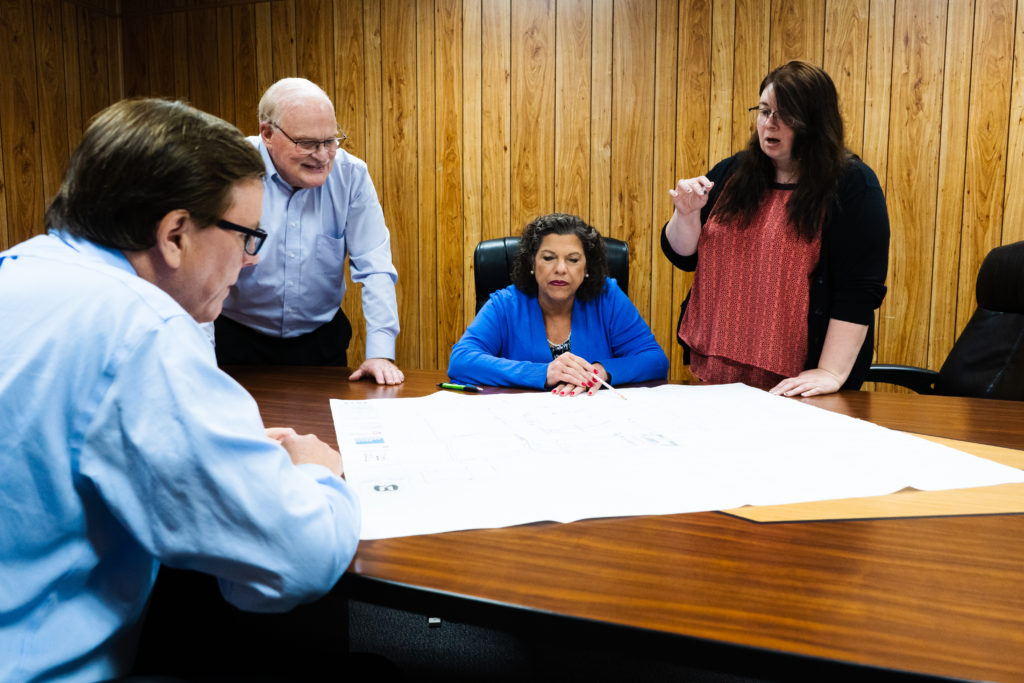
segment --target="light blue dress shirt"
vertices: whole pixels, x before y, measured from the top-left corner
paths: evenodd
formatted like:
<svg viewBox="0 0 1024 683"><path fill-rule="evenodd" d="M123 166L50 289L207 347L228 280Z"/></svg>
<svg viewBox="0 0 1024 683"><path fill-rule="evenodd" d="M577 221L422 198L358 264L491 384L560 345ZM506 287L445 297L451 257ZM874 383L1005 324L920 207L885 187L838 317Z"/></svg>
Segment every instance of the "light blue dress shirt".
<svg viewBox="0 0 1024 683"><path fill-rule="evenodd" d="M547 367L553 360L537 296L528 296L512 285L493 293L452 350L448 372L449 377L456 382L494 386L515 386L545 389ZM624 384L666 378L668 369L667 357L636 308L612 278L607 278L604 290L596 299L585 302L576 299L573 304L570 339L572 353L592 363L600 362L611 377L611 382Z"/></svg>
<svg viewBox="0 0 1024 683"><path fill-rule="evenodd" d="M269 234L255 267L244 269L224 304L223 313L229 318L272 337L295 337L310 332L335 317L346 290L344 262L347 253L353 281L362 285L362 309L366 324L366 358L395 358L395 340L400 330L395 289L397 274L392 262L390 237L378 198L364 162L339 148L329 177L321 187L294 190L278 173L268 151L258 136L248 138L261 152L267 168L261 226Z"/></svg>
<svg viewBox="0 0 1024 683"><path fill-rule="evenodd" d="M224 597L234 605L251 611L282 611L327 592L347 568L355 551L359 527L358 503L344 481L320 465L294 466L285 450L267 437L255 402L241 386L217 368L212 346L197 324L168 294L137 276L122 253L59 232L25 241L0 256L0 681L50 680L97 681L125 673L122 655L134 648L134 631L161 563L217 575Z"/></svg>

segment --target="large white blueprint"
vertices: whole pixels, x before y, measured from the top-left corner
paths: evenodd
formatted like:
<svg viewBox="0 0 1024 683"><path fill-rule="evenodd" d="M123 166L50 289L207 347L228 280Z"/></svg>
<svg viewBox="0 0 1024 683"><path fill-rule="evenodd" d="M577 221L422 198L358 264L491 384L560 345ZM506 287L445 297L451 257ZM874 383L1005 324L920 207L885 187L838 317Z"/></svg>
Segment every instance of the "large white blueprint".
<svg viewBox="0 0 1024 683"><path fill-rule="evenodd" d="M596 517L677 513L886 494L908 487L924 490L963 488L1024 481L1024 472L925 440L741 385L667 386L621 390L627 401L606 390L591 396L564 398L545 393L470 395L441 392L421 398L330 402L348 481L356 489L363 508L362 539L370 539L512 525L547 520L565 522Z"/></svg>

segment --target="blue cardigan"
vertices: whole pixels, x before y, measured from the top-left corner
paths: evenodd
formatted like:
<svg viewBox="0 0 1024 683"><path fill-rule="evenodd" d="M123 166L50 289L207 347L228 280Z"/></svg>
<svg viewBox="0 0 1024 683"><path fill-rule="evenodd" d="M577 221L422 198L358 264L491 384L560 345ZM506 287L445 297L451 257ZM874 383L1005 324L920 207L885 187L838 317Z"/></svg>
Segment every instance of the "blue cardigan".
<svg viewBox="0 0 1024 683"><path fill-rule="evenodd" d="M547 366L552 360L541 309L536 296L529 297L512 285L492 294L459 341L453 347L448 370L449 377L458 382L494 386L515 386L545 389ZM668 368L667 357L636 308L613 279L607 278L604 290L596 299L586 302L574 301L571 328L571 352L591 363L600 362L614 382L623 384L666 378Z"/></svg>

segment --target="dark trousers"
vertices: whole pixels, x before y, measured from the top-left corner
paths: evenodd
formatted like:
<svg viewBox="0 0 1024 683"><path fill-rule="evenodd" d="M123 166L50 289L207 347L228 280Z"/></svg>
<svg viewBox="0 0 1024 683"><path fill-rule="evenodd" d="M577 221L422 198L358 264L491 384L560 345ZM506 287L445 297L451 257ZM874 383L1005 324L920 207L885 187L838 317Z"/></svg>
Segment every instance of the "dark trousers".
<svg viewBox="0 0 1024 683"><path fill-rule="evenodd" d="M309 333L291 338L280 338L265 335L222 315L215 320L215 338L218 365L260 365L347 366L347 348L351 340L352 329L349 321L340 308L333 319Z"/></svg>

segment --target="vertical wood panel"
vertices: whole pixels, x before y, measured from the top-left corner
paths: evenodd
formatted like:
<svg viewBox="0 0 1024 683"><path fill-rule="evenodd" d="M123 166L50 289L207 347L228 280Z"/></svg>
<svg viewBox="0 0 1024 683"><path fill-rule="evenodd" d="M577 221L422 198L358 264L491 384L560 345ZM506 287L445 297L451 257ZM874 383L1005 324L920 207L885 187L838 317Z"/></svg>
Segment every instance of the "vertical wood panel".
<svg viewBox="0 0 1024 683"><path fill-rule="evenodd" d="M649 320L651 283L650 276L651 245L649 235L652 220L651 191L653 181L651 164L654 127L654 90L655 44L651 39L655 34L656 15L648 11L645 0L617 0L615 7L615 24L613 74L613 134L612 198L610 236L627 241L630 247L630 297L644 318Z"/></svg>
<svg viewBox="0 0 1024 683"><path fill-rule="evenodd" d="M864 106L864 118L863 159L874 170L888 198L887 179L889 128L889 118L893 70L893 53L895 38L895 0L870 0Z"/></svg>
<svg viewBox="0 0 1024 683"><path fill-rule="evenodd" d="M592 3L588 0L559 0L556 12L557 48L555 58L555 81L554 126L555 154L554 205L556 210L589 218L589 198L591 81L592 29L591 11Z"/></svg>
<svg viewBox="0 0 1024 683"><path fill-rule="evenodd" d="M63 45L61 39L61 8L56 0L41 0L34 5L33 18L36 68L39 81L43 87L38 98L41 152L40 159L43 198L46 203L56 194L63 176L69 157L68 149L64 135L66 112L66 93L63 77Z"/></svg>
<svg viewBox="0 0 1024 683"><path fill-rule="evenodd" d="M759 0L736 0L736 12L735 16L736 36L734 66L732 85L732 126L731 147L733 152L743 148L749 140L755 129L754 115L747 110L757 103L760 93L759 86L769 70L769 45L770 5Z"/></svg>
<svg viewBox="0 0 1024 683"><path fill-rule="evenodd" d="M159 61L151 58L148 52L157 49L154 39L157 31L155 24L163 24L153 17L142 15L130 15L124 18L125 56L127 62L137 64L135 68L128 70L126 75L125 90L129 96L138 94L153 93L157 90L153 83L149 72ZM166 65L171 65L174 61L167 61Z"/></svg>
<svg viewBox="0 0 1024 683"><path fill-rule="evenodd" d="M611 214L612 97L612 70L614 26L613 21L613 6L611 2L597 2L592 7L592 82L591 105L590 181L589 222L605 235L610 228Z"/></svg>
<svg viewBox="0 0 1024 683"><path fill-rule="evenodd" d="M379 0L362 0L362 48L361 59L362 69L353 69L356 76L362 75L362 111L356 113L359 125L355 131L354 147L366 163L371 179L379 178L382 172L383 142L382 121L383 117L382 84L381 8ZM365 349L366 330L365 319L362 312L361 286L352 283L349 288L351 295L346 295L344 309L353 327L353 332L349 362L354 365L361 356L356 355L359 349ZM335 4L334 22L349 21L358 22L359 16L345 17L345 5ZM375 180L374 187L379 200L383 197L380 183ZM332 74L327 77L333 91L336 80ZM391 216L386 206L383 213L387 222ZM345 276L351 284L351 272Z"/></svg>
<svg viewBox="0 0 1024 683"><path fill-rule="evenodd" d="M863 145L864 113L861 103L864 97L866 77L868 34L868 0L859 0L848 2L827 4L825 16L825 35L823 67L831 76L838 92L840 109L844 123L845 143L855 154L861 154Z"/></svg>
<svg viewBox="0 0 1024 683"><path fill-rule="evenodd" d="M233 123L247 135L258 135L258 102L264 88L260 88L257 67L255 8L249 4L232 7L231 19L232 47L234 57L233 99L234 117ZM267 7L264 2L261 7Z"/></svg>
<svg viewBox="0 0 1024 683"><path fill-rule="evenodd" d="M769 70L794 59L798 59L819 65L823 64L823 31L826 3L819 0L774 0L771 4L771 34ZM834 4L829 2L829 9Z"/></svg>
<svg viewBox="0 0 1024 683"><path fill-rule="evenodd" d="M147 68L149 77L149 92L142 92L126 89L126 93L151 95L172 98L175 94L175 65L180 59L165 59L163 55L174 55L179 46L175 41L174 22L169 14L148 17L146 23L140 25L148 28L149 33L142 36L146 40L145 51L140 53L148 60ZM134 59L126 52L126 64L134 64ZM127 39L129 28L126 23L124 33ZM127 68L126 73L131 73L132 68Z"/></svg>
<svg viewBox="0 0 1024 683"><path fill-rule="evenodd" d="M367 164L371 177L378 177L382 168L383 142L381 123L383 115L382 86L380 0L364 0L363 25L363 56L362 69L365 82L363 88L363 109L362 114L365 142L362 155ZM381 194L380 188L376 188L379 198ZM333 75L330 79L333 85Z"/></svg>
<svg viewBox="0 0 1024 683"><path fill-rule="evenodd" d="M254 8L254 46L257 83L256 87L257 95L261 96L263 91L275 81L273 68L274 62L273 50L272 3L257 3Z"/></svg>
<svg viewBox="0 0 1024 683"><path fill-rule="evenodd" d="M436 171L437 157L434 131L436 123L435 61L435 13L433 0L418 0L416 7L417 25L417 126L419 170L417 184L419 215L418 256L420 289L423 294L419 303L420 330L412 332L419 335L421 344L419 362L422 368L441 368L439 348L438 296L436 261L437 249L437 184Z"/></svg>
<svg viewBox="0 0 1024 683"><path fill-rule="evenodd" d="M235 66L233 56L233 40L232 13L230 7L218 7L216 11L216 39L215 44L218 56L216 64L219 85L217 94L219 99L219 107L215 110L221 118L237 126L239 120L236 114L235 83Z"/></svg>
<svg viewBox="0 0 1024 683"><path fill-rule="evenodd" d="M957 311L957 331L963 330L975 307L975 280L982 261L989 250L999 245L1005 172L1010 94L1006 87L973 88L970 94L967 156L963 227L964 236L961 242L960 277ZM972 58L972 77L977 83L1006 84L1011 83L1014 16L1014 0L976 0L974 50Z"/></svg>
<svg viewBox="0 0 1024 683"><path fill-rule="evenodd" d="M552 211L554 203L554 93L555 17L553 0L541 0L536 2L512 4L512 158L512 224L518 229L537 216Z"/></svg>
<svg viewBox="0 0 1024 683"><path fill-rule="evenodd" d="M296 15L295 0L275 0L271 5L272 27L273 81L288 77L299 76L296 40ZM335 25L335 38L344 33L347 26L360 23L350 18L348 22ZM353 16L361 16L361 3L355 0L345 4L353 10ZM336 64L335 71L340 76L344 71L338 69ZM339 9L335 4L335 14Z"/></svg>
<svg viewBox="0 0 1024 683"><path fill-rule="evenodd" d="M364 100L364 53L363 22L355 19L362 16L361 3L354 7L351 3L346 6L339 3L334 6L336 28L334 33L333 52L335 56L334 71L336 75L334 80L335 90L326 90L331 96L334 103L338 122L350 138L344 142L345 148L361 157L365 157L365 145L364 114L366 110ZM349 15L354 10L359 10L356 16Z"/></svg>
<svg viewBox="0 0 1024 683"><path fill-rule="evenodd" d="M174 62L174 77L175 97L188 100L190 83L189 72L190 61L188 15L185 11L172 13L173 33L173 50L169 53Z"/></svg>
<svg viewBox="0 0 1024 683"><path fill-rule="evenodd" d="M668 352L675 344L673 326L674 321L672 287L675 268L663 257L660 247L660 232L666 217L665 206L670 203L667 191L675 185L676 122L679 117L676 110L676 98L678 69L678 2L674 0L659 0L656 24L654 103L653 174L650 198L651 212L647 238L650 261L647 265L651 274L649 323L659 344Z"/></svg>
<svg viewBox="0 0 1024 683"><path fill-rule="evenodd" d="M944 56L945 3L937 0L898 3L896 9L890 130L917 132L913 137L903 134L890 136L888 174L888 207L894 223L902 228L891 232L889 291L885 314L879 322L878 357L899 358L917 365L926 363L927 325L930 293L927 278L921 274L931 272L935 210L934 198L937 186L938 138L941 122L936 103L941 101L941 75Z"/></svg>
<svg viewBox="0 0 1024 683"><path fill-rule="evenodd" d="M105 107L112 101L109 83L109 66L106 53L108 46L107 26L104 17L80 7L77 10L79 47L80 89L83 112L86 121Z"/></svg>
<svg viewBox="0 0 1024 683"><path fill-rule="evenodd" d="M482 203L481 199L482 189L482 90L482 10L480 0L463 0L463 68L462 72L463 90L463 182L462 287L463 301L472 302L475 297L474 273L472 255L475 247L481 238ZM473 305L464 305L463 310L463 328L472 322L475 312Z"/></svg>
<svg viewBox="0 0 1024 683"><path fill-rule="evenodd" d="M125 97L124 88L124 56L121 35L121 22L120 17L113 14L118 5L115 3L111 3L110 9L102 14L106 25L107 41L105 48L108 64L109 99L107 104L120 100Z"/></svg>
<svg viewBox="0 0 1024 683"><path fill-rule="evenodd" d="M974 0L951 0L947 8L946 56L944 68L944 84L941 104L942 118L940 139L933 269L931 273L931 298L927 357L929 366L939 366L955 340L958 279L960 256L960 238L962 225L971 62L970 58L974 24Z"/></svg>
<svg viewBox="0 0 1024 683"><path fill-rule="evenodd" d="M67 145L69 157L81 136L84 124L80 87L81 80L78 56L78 31L77 14L74 7L68 3L62 3L62 21L64 29L62 33L64 38L63 52L64 56L64 79L67 110L66 119L66 129L64 138Z"/></svg>
<svg viewBox="0 0 1024 683"><path fill-rule="evenodd" d="M189 57L188 62L188 93L187 97L192 105L202 110L215 113L220 113L221 93L220 73L218 68L219 60L217 20L217 9L198 9L187 12L188 28L187 53Z"/></svg>
<svg viewBox="0 0 1024 683"><path fill-rule="evenodd" d="M391 235L394 264L400 275L397 286L400 325L404 331L398 339L397 356L404 358L418 358L420 353L419 336L416 332L420 329L418 303L421 297L419 270L414 248L417 241L417 194L412 180L417 174L416 44L416 18L403 1L385 0L381 5L381 56L383 68L383 138L389 141L389 152L383 156L383 169L378 187L382 195L382 204L387 207L387 224Z"/></svg>
<svg viewBox="0 0 1024 683"><path fill-rule="evenodd" d="M326 93L334 92L334 70L331 57L334 13L331 3L320 0L295 0L295 38L297 57L297 75L304 77L318 84ZM376 3L370 0L364 3L363 17L371 16L370 7L376 8ZM359 16L346 17L351 21L358 20Z"/></svg>
<svg viewBox="0 0 1024 683"><path fill-rule="evenodd" d="M438 345L437 354L440 367L446 367L452 346L462 334L464 327L462 286L463 254L463 198L461 185L463 174L462 143L462 52L461 31L462 9L460 0L438 0L435 4L435 61L437 184L437 225Z"/></svg>
<svg viewBox="0 0 1024 683"><path fill-rule="evenodd" d="M6 194L6 179L4 169L4 145L2 133L0 136L0 251L7 249L13 244L9 236L8 217ZM0 134L3 130L3 114L0 110Z"/></svg>
<svg viewBox="0 0 1024 683"><path fill-rule="evenodd" d="M677 88L676 173L676 180L706 174L712 163L709 147L713 129L711 124L712 60L715 50L712 34L712 2L708 0L685 0L680 4L678 33L679 59ZM671 296L660 295L671 300L673 313L668 331L670 341L665 348L670 358L670 377L677 380L688 379L692 375L684 368L682 347L677 342L677 325L679 305L685 298L693 279L693 275L674 268ZM673 210L670 197L664 196L660 205L663 218L667 221ZM655 207L657 213L659 206L656 202Z"/></svg>
<svg viewBox="0 0 1024 683"><path fill-rule="evenodd" d="M490 0L482 4L481 19L481 117L482 138L481 161L482 204L481 209L481 239L490 239L515 234L519 228L511 224L511 127L510 123L511 105L511 80L510 76L511 42L511 0Z"/></svg>
<svg viewBox="0 0 1024 683"><path fill-rule="evenodd" d="M349 137L343 144L345 149L366 161L369 168L368 152L371 148L370 140L380 139L369 129L373 125L380 125L380 118L372 119L366 114L372 105L368 104L366 87L379 87L381 81L372 82L373 69L366 69L366 61L374 59L373 41L367 38L366 33L374 28L374 23L366 19L366 15L379 14L379 5L373 0L348 2L334 1L331 14L333 54L332 83L317 83L331 96L339 124ZM366 325L362 312L361 286L352 281L350 270L345 268L346 294L341 307L353 326L348 361L354 368L362 357L361 352L365 350ZM304 57L300 36L280 64L283 69L293 53L295 61L290 75L312 78L304 69L309 66L310 57ZM280 11L293 10L295 25L308 20L307 9L298 4L302 0L296 0L296 5L286 4ZM285 38L275 28L274 43L283 43ZM376 191L380 197L379 177L374 177L370 168ZM298 36L297 27L290 35ZM280 67L275 58L275 71Z"/></svg>
<svg viewBox="0 0 1024 683"><path fill-rule="evenodd" d="M36 76L31 5L9 0L0 5L0 61L8 66L11 75L4 77L5 86L0 89L0 122L3 141L3 166L6 178L4 186L8 210L7 243L13 245L41 231L44 199L42 185L42 171L39 160L40 154L38 95L41 89Z"/></svg>
<svg viewBox="0 0 1024 683"><path fill-rule="evenodd" d="M733 114L733 83L735 68L734 46L736 41L736 13L735 0L712 0L711 22L711 63L710 118L708 134L710 164L729 156L734 152L732 129Z"/></svg>
<svg viewBox="0 0 1024 683"><path fill-rule="evenodd" d="M1024 239L1024 0L1017 0L1015 33L1013 55L1013 75L1011 83L1011 106L1009 118L1006 189L1004 193L1004 210L1001 243L1007 244Z"/></svg>

